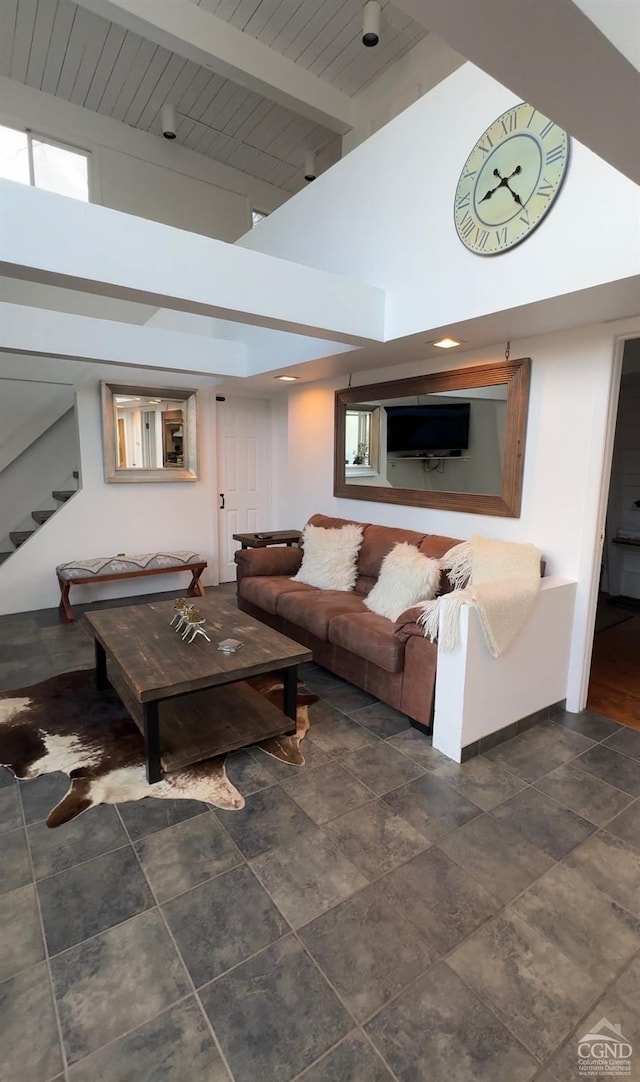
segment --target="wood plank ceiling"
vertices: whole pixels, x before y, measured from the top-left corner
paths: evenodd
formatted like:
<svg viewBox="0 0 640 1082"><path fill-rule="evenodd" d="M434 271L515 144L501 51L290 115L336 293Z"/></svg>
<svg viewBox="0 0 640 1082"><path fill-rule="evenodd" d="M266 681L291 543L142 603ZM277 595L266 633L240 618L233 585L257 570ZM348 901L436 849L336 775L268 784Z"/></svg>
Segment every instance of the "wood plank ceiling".
<svg viewBox="0 0 640 1082"><path fill-rule="evenodd" d="M144 131L160 134L160 110L165 101L174 104L178 113L177 141L189 149L294 193L303 186L302 167L305 151L315 150L324 169L340 157L340 140L335 133L184 58L66 0L0 0L0 74ZM361 45L362 0L191 0L200 7L240 29L347 94L354 95L415 45L426 32L386 0L381 0L384 30L379 47L368 49Z"/></svg>

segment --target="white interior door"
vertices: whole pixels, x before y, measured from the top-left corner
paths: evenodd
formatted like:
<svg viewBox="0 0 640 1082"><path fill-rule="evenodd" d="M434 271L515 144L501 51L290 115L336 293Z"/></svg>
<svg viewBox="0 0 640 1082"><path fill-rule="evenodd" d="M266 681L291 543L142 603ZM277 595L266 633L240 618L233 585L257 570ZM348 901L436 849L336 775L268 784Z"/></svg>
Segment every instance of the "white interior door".
<svg viewBox="0 0 640 1082"><path fill-rule="evenodd" d="M266 530L274 525L269 521L270 505L271 450L269 404L267 400L258 399L227 398L217 404L218 506L218 525L219 581L226 582L235 579L234 551L240 546L233 538L233 534Z"/></svg>

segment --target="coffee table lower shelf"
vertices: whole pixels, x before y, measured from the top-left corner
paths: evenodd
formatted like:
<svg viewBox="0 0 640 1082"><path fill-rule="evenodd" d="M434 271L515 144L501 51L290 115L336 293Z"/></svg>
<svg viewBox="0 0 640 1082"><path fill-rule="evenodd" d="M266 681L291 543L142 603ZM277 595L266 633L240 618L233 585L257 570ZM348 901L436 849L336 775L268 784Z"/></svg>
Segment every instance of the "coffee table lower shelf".
<svg viewBox="0 0 640 1082"><path fill-rule="evenodd" d="M295 732L296 723L246 682L240 681L159 701L160 755L163 772L171 772L203 760L251 745L269 738ZM144 736L143 706L134 699L126 683L113 664L109 669L109 681Z"/></svg>

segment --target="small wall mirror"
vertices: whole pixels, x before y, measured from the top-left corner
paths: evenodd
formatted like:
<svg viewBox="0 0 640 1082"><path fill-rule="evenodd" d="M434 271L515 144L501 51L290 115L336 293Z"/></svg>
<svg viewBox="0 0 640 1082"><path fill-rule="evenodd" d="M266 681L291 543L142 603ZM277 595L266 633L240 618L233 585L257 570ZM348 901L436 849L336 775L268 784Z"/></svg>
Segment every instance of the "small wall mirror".
<svg viewBox="0 0 640 1082"><path fill-rule="evenodd" d="M193 481L198 479L197 433L197 391L181 389L140 387L102 383L102 405L104 473L106 482L160 482Z"/></svg>
<svg viewBox="0 0 640 1082"><path fill-rule="evenodd" d="M521 359L336 391L334 495L351 498L515 517L520 513L530 366L530 359Z"/></svg>

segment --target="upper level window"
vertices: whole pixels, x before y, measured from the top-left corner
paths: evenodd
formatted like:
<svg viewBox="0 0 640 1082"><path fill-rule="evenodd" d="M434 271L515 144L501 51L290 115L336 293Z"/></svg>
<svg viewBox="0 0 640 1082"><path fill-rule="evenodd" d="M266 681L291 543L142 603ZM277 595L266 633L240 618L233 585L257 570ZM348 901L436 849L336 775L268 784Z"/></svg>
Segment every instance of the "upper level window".
<svg viewBox="0 0 640 1082"><path fill-rule="evenodd" d="M0 177L12 180L85 201L89 201L88 178L88 153L24 132L0 126Z"/></svg>
<svg viewBox="0 0 640 1082"><path fill-rule="evenodd" d="M251 223L253 227L268 216L268 212L264 212L253 208L252 213L252 221Z"/></svg>

